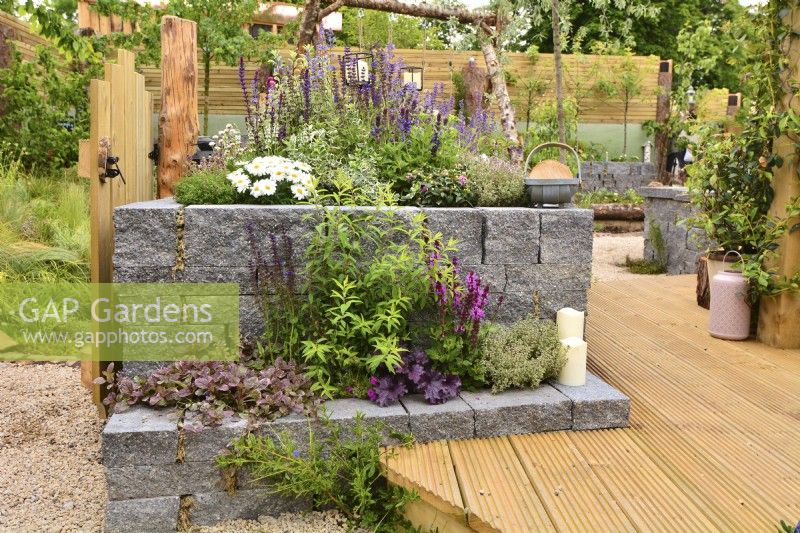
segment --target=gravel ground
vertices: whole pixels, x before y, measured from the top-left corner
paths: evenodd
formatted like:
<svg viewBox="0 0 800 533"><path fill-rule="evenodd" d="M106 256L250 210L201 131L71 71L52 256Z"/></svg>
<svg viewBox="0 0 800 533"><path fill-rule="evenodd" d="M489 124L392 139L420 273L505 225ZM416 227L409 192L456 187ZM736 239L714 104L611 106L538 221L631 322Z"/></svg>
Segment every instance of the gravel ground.
<svg viewBox="0 0 800 533"><path fill-rule="evenodd" d="M633 259L641 259L643 255L644 240L642 231L632 233L595 233L593 243L593 258L592 273L593 281L605 281L627 279L633 279L643 277L651 278L654 276L633 274L624 265L627 256Z"/></svg>
<svg viewBox="0 0 800 533"><path fill-rule="evenodd" d="M325 512L313 512L305 514L284 514L278 517L263 516L257 521L239 520L222 523L212 527L196 527L192 529L192 533L340 533L344 533L348 531L345 525L345 520L336 511L327 511Z"/></svg>
<svg viewBox="0 0 800 533"><path fill-rule="evenodd" d="M61 364L30 364L0 363L0 531L97 531L101 527L106 496L106 483L100 459L99 435L102 426L88 392L80 383L79 369Z"/></svg>

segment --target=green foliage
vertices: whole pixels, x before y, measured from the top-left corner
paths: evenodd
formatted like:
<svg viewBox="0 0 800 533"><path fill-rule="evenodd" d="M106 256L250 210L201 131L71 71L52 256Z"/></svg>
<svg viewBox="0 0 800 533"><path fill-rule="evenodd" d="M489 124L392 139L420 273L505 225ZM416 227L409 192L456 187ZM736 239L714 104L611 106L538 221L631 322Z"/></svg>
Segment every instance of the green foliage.
<svg viewBox="0 0 800 533"><path fill-rule="evenodd" d="M238 194L227 178L226 180L227 170L203 170L193 172L181 179L175 186L175 199L179 204L188 205L217 204L216 205L240 203L245 200L241 197L247 196Z"/></svg>
<svg viewBox="0 0 800 533"><path fill-rule="evenodd" d="M465 166L457 165L454 169L450 170L443 169L426 171L411 171L404 177L395 181L393 187L401 202L406 205L441 207L470 207L476 204L476 194L474 184L467 178Z"/></svg>
<svg viewBox="0 0 800 533"><path fill-rule="evenodd" d="M655 257L652 259L633 259L626 257L625 265L632 273L639 274L645 274L649 275L662 274L666 272L668 259L666 245L660 225L655 222L651 222L648 227L648 239L651 247L653 248Z"/></svg>
<svg viewBox="0 0 800 533"><path fill-rule="evenodd" d="M664 274L666 271L664 266L659 262L655 260L636 259L632 259L627 256L624 264L629 270L631 272L635 274L652 275Z"/></svg>
<svg viewBox="0 0 800 533"><path fill-rule="evenodd" d="M538 387L543 380L556 377L566 362L565 351L559 339L556 325L551 321L544 321L534 317L527 317L510 327L495 325L490 328L482 344L483 365L486 369L487 379L492 386L492 392L496 393L511 388Z"/></svg>
<svg viewBox="0 0 800 533"><path fill-rule="evenodd" d="M595 204L625 204L640 205L644 202L644 198L634 189L627 189L624 193L620 193L603 188L594 191L578 192L574 197L574 203L578 206L584 208L589 208Z"/></svg>
<svg viewBox="0 0 800 533"><path fill-rule="evenodd" d="M386 46L389 42L389 35L391 31L391 42L396 48L405 49L423 48L427 39L426 49L443 49L444 45L434 32L424 30L424 19L403 15L395 15L395 20L391 21L389 13L371 10L363 10L363 16L361 20L363 35L363 43L359 43L359 32L358 9L345 7L338 10L343 14L342 31L336 34L337 45L356 47Z"/></svg>
<svg viewBox="0 0 800 533"><path fill-rule="evenodd" d="M357 413L351 435L345 435L340 425L323 418L324 431L318 433L310 429L307 443L294 442L286 432L274 439L270 436L262 437L250 434L236 440L231 444L229 453L219 456L216 461L221 468L249 468L250 477L257 485L262 485L270 492L290 497L311 499L314 509L334 508L347 517L350 527L368 531L393 533L409 526L402 513L404 506L418 498L416 494L400 487L388 484L382 473L382 462L392 451L381 447L386 428L382 422L367 424L362 413ZM410 436L401 436L405 442L410 442Z"/></svg>
<svg viewBox="0 0 800 533"><path fill-rule="evenodd" d="M405 142L387 142L380 144L377 148L377 163L385 180L390 182L394 182L405 177L410 172L419 170L438 169L449 169L454 167L462 152L458 145L458 132L452 128L439 128L438 137L440 144L436 152L432 150L433 138L437 133L436 125L419 125L413 127Z"/></svg>
<svg viewBox="0 0 800 533"><path fill-rule="evenodd" d="M89 272L88 264L90 236L89 229L88 184L70 171L34 176L26 173L20 161L0 151L0 282L79 282L88 280Z"/></svg>
<svg viewBox="0 0 800 533"><path fill-rule="evenodd" d="M642 73L639 67L631 57L626 57L620 65L606 71L598 80L595 85L596 92L610 99L616 99L621 101L623 110L623 155L627 157L628 141L627 137L628 115L630 106L641 96L643 89Z"/></svg>
<svg viewBox="0 0 800 533"><path fill-rule="evenodd" d="M400 344L408 338L408 318L412 312L425 306L429 299L425 263L428 242L420 213L407 220L385 204L389 193L376 203L374 212L352 211L347 206L367 205L371 200L353 188L345 177L335 183L336 191L323 196L323 202L333 207L319 209L320 222L311 236L305 263L304 292L308 292L308 299L302 310L306 327L302 351L308 374L316 381L315 390L328 397L340 394L349 386L365 390L369 377L380 369L391 372L399 365L404 349Z"/></svg>
<svg viewBox="0 0 800 533"><path fill-rule="evenodd" d="M77 159L78 140L88 136L88 101L86 90L90 77L98 75L98 70L90 68L80 72L73 70L70 64L61 60L55 50L48 48L39 48L36 62L23 62L21 56L16 52L9 68L0 70L0 110L0 147L16 155L28 169L36 167L45 172L52 168L61 168L72 165Z"/></svg>
<svg viewBox="0 0 800 533"><path fill-rule="evenodd" d="M477 198L477 205L489 207L511 206L524 207L529 203L525 191L523 178L524 173L522 168L504 159L493 157L467 156L465 160L466 172L476 192Z"/></svg>

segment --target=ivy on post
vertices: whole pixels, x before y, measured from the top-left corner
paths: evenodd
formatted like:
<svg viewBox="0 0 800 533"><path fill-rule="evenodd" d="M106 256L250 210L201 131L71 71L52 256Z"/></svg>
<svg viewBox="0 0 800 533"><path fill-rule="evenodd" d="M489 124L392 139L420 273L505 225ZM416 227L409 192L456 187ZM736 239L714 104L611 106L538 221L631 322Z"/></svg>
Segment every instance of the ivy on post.
<svg viewBox="0 0 800 533"><path fill-rule="evenodd" d="M790 126L774 141L773 152L783 158L783 165L775 168L773 175L774 197L768 214L775 219L789 218L787 226L788 230L778 241L778 253L771 266L778 277L795 280L800 271L800 214L797 204L800 197L800 163L798 159L799 143L796 126ZM775 295L762 295L759 316L758 337L763 343L782 348L800 348L800 293L795 286ZM788 28L780 48L786 61L781 77L783 92L781 110L797 123L800 103L795 95L797 85L800 80L800 7L795 2L787 2L788 6L780 12L783 22Z"/></svg>

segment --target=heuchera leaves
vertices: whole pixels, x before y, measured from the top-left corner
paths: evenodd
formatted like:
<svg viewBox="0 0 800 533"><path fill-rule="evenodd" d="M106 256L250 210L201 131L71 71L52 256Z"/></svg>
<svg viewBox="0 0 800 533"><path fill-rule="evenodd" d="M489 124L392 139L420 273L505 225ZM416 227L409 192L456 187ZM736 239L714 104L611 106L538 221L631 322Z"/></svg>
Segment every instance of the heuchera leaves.
<svg viewBox="0 0 800 533"><path fill-rule="evenodd" d="M373 376L370 381L372 386L368 391L368 398L378 405L384 407L396 402L411 390L422 394L428 403L435 404L441 404L458 395L461 388L461 381L459 377L454 375L446 375L432 368L426 353L418 348L403 354L403 361L393 374L378 377Z"/></svg>
<svg viewBox="0 0 800 533"><path fill-rule="evenodd" d="M233 362L210 362L180 361L158 369L145 379L139 376L132 378L114 373L113 363L109 365L102 378L98 378L95 383L108 385L109 393L103 402L119 413L134 404L141 403L158 407L175 405L196 413L200 425L215 425L235 414L250 415L255 420L271 420L291 413L314 414L321 400L310 391L311 383L294 362L287 362L278 357L273 365L261 370L256 370Z"/></svg>

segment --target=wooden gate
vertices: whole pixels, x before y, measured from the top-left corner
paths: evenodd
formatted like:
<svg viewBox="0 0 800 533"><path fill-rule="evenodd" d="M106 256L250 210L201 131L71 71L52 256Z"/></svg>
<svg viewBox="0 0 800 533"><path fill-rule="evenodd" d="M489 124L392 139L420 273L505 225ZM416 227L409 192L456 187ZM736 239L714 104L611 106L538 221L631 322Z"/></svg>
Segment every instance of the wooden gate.
<svg viewBox="0 0 800 533"><path fill-rule="evenodd" d="M120 205L153 199L155 188L152 165L147 155L153 148L151 129L152 113L152 96L145 89L145 77L135 71L135 53L118 49L116 63L106 62L104 80L92 79L90 86L90 139L80 141L79 173L90 180L91 236L91 283L110 283L113 279L113 209ZM82 362L81 377L83 384L92 389L95 402L100 406L100 388L92 383L100 375L101 361L94 360Z"/></svg>

